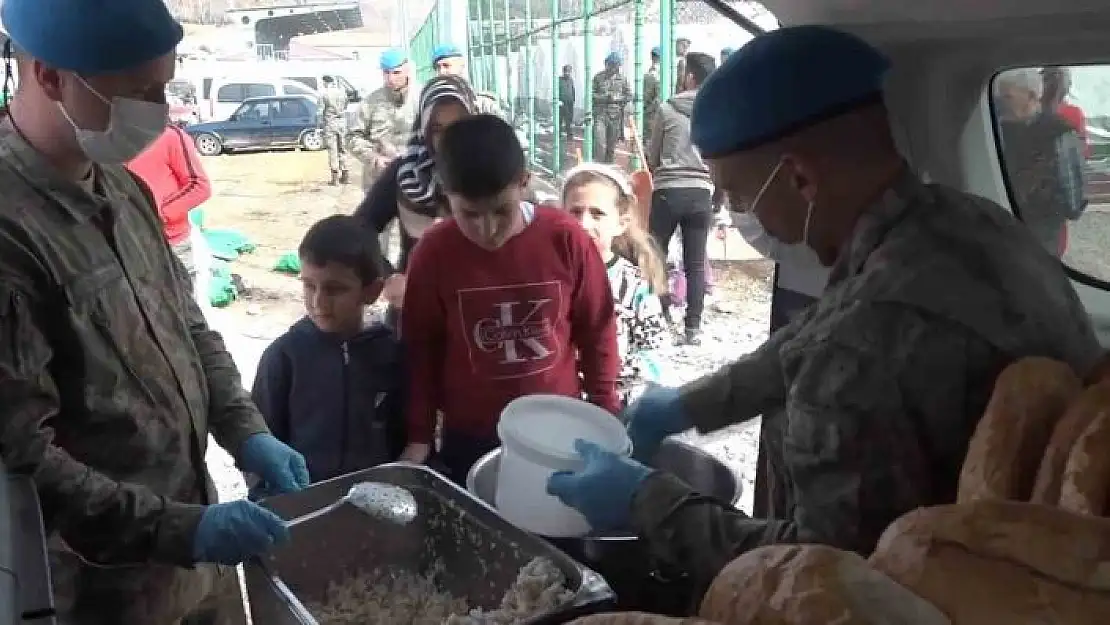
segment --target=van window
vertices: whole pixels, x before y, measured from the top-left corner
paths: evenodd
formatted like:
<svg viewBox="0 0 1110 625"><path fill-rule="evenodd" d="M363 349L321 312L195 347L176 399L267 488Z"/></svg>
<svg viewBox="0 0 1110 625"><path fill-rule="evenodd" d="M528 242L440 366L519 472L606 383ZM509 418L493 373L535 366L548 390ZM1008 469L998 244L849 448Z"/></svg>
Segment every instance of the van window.
<svg viewBox="0 0 1110 625"><path fill-rule="evenodd" d="M282 86L282 95L293 95L316 96L315 92L305 87L302 87L298 85L287 84Z"/></svg>
<svg viewBox="0 0 1110 625"><path fill-rule="evenodd" d="M1093 282L1110 283L1110 257L1105 253L1110 241L1110 66L1093 66L1017 67L997 74L991 83L991 98L1002 168L1015 214L1027 225L1041 245L1072 269Z"/></svg>
<svg viewBox="0 0 1110 625"><path fill-rule="evenodd" d="M292 77L287 80L298 82L305 85L311 89L314 90L318 89L318 80L314 77Z"/></svg>
<svg viewBox="0 0 1110 625"><path fill-rule="evenodd" d="M272 96L276 95L276 90L273 84L257 83L248 83L244 85L245 89L245 98L264 97Z"/></svg>
<svg viewBox="0 0 1110 625"><path fill-rule="evenodd" d="M244 92L244 85L239 83L234 83L221 86L217 92L217 102L240 102L245 99Z"/></svg>
<svg viewBox="0 0 1110 625"><path fill-rule="evenodd" d="M274 86L270 84L256 83L228 83L219 88L217 94L217 102L240 102L248 98L259 97L266 97L276 95L276 90Z"/></svg>
<svg viewBox="0 0 1110 625"><path fill-rule="evenodd" d="M202 98L206 100L211 99L211 91L213 82L213 78L204 78L202 82Z"/></svg>

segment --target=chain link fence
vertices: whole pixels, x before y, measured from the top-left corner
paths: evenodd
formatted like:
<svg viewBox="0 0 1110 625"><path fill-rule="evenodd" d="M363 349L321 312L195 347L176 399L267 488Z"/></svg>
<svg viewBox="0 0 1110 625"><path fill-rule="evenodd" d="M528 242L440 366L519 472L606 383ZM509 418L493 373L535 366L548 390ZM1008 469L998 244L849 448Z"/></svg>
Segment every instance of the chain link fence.
<svg viewBox="0 0 1110 625"><path fill-rule="evenodd" d="M644 125L644 78L649 72L658 77L662 101L674 94L677 80L677 40L688 39L691 51L719 56L724 48L740 48L752 35L700 0L437 0L460 3L457 14L465 13L466 41L451 40L439 8L433 8L410 43L410 56L422 81L432 76L431 50L440 43L453 43L467 49L469 77L476 89L498 95L512 123L527 137L529 153L534 169L553 177L582 160L593 160L602 149L594 135L595 106L591 79L603 69L606 57L615 52L621 60L621 72L635 96L628 112L636 133L627 124L616 151L616 163L629 169L639 166L635 136L641 136ZM746 0L731 0L728 4L766 30L777 27L777 20L758 3ZM651 51L658 45L661 53L658 65L653 67ZM561 99L574 104L559 107Z"/></svg>

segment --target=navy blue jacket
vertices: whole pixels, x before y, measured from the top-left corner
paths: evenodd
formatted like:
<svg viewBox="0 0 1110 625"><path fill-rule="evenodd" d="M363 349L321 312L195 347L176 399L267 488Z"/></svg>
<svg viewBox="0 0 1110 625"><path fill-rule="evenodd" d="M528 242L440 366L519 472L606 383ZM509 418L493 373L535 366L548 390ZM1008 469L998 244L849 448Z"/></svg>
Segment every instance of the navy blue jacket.
<svg viewBox="0 0 1110 625"><path fill-rule="evenodd" d="M395 460L405 446L405 397L407 392L401 345L393 331L384 325L371 326L346 342L321 331L306 316L266 348L260 360L251 395L274 435L305 456L312 481L316 482Z"/></svg>

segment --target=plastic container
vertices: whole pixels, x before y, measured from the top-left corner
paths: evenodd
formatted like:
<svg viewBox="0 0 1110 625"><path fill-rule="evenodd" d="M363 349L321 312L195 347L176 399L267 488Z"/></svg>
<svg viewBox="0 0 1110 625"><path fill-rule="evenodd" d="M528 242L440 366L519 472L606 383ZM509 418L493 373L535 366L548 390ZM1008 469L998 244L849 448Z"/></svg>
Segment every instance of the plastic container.
<svg viewBox="0 0 1110 625"><path fill-rule="evenodd" d="M631 455L631 443L621 422L605 410L580 400L556 395L533 395L515 399L503 411L497 428L504 450L499 466L495 502L498 512L516 526L542 536L555 537L578 537L590 533L591 528L585 517L546 492L547 480L553 472L581 470L583 462L574 449L574 441L580 438L590 441L605 449L621 455Z"/></svg>

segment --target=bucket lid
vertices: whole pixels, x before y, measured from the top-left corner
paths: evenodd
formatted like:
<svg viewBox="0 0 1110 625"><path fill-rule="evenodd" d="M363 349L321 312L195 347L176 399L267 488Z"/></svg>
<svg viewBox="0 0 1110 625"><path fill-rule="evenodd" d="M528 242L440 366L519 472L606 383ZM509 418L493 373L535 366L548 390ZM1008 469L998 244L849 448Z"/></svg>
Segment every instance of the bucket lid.
<svg viewBox="0 0 1110 625"><path fill-rule="evenodd" d="M578 458L574 448L574 441L580 438L592 442L605 449L621 455L631 454L631 442L622 423L614 416L605 410L585 401L563 396L543 394L536 394L518 398L509 403L503 411L498 424L498 433L503 443L511 446L515 443L545 455L562 459Z"/></svg>

